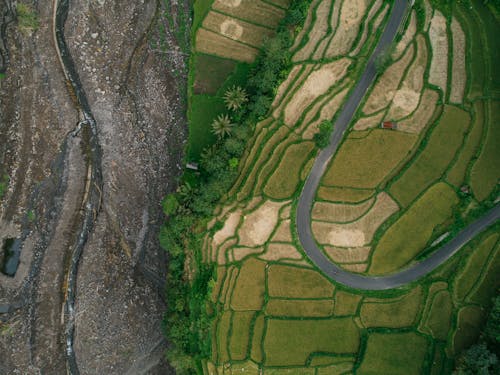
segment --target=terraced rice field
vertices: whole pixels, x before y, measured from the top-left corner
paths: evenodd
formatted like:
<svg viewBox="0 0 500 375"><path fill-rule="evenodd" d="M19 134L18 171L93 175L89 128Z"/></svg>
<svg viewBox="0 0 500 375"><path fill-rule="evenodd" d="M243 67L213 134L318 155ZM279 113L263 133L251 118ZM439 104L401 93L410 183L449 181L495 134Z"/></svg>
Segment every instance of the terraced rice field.
<svg viewBox="0 0 500 375"><path fill-rule="evenodd" d="M318 153L311 140L321 119L334 119L376 39L374 24L384 25L388 9L382 1L313 0L308 19L292 48L294 68L279 88L268 117L258 124L245 158L240 161L240 176L216 214L223 227L212 236L207 234L204 258L219 265L212 307L218 318L214 323L212 359L204 362L205 373L302 374L392 374L451 373L454 355L476 340L484 316L477 304L487 307L493 291L499 287L500 247L497 226L480 235L451 260L419 282L396 290L374 293L346 289L321 275L305 258L295 233L295 204L312 158ZM464 214L466 203L476 207L494 195L498 178L498 103L476 83L482 76L474 64L491 64L470 57L476 43L485 43L474 35L483 29L457 5L452 15L433 11L428 3L424 21L411 14L405 31L391 53L394 58L372 87L343 143L325 172L312 213L312 232L331 260L356 273L389 274L421 258L434 240L452 228L456 215ZM242 20L266 29L273 25L265 16L258 22L250 20L258 9L248 1L216 1L211 10L234 18L238 2L248 13ZM271 6L276 18L288 2L266 1L266 7ZM381 120L398 121L395 130L379 129ZM474 12L484 14L484 5L477 3Z"/></svg>

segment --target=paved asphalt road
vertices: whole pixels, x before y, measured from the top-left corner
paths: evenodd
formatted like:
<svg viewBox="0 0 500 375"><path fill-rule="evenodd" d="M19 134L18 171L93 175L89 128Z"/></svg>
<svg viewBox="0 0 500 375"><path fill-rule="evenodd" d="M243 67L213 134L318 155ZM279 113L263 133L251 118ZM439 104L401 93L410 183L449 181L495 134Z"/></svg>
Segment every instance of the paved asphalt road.
<svg viewBox="0 0 500 375"><path fill-rule="evenodd" d="M352 118L361 100L376 76L375 60L393 41L410 5L410 0L396 0L388 23L373 54L370 59L362 76L344 106L336 122L329 146L320 152L306 181L298 203L296 219L296 225L300 241L309 259L327 276L340 283L353 288L368 290L384 290L398 287L415 280L425 275L447 260L471 239L500 218L500 205L498 205L482 217L459 233L455 238L436 251L423 261L394 274L377 277L370 277L348 272L331 262L319 248L314 240L311 229L311 208L317 188L329 162L335 153Z"/></svg>

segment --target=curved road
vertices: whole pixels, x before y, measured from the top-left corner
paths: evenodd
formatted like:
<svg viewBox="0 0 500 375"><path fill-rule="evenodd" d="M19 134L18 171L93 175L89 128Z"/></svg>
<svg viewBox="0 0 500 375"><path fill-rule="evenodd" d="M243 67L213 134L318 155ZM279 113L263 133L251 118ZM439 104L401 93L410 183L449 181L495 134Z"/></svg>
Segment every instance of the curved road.
<svg viewBox="0 0 500 375"><path fill-rule="evenodd" d="M296 224L299 238L307 256L325 275L340 283L353 288L368 290L384 290L398 287L413 281L429 273L448 259L460 249L464 244L500 218L500 205L495 206L492 210L460 232L457 236L426 259L397 273L386 276L365 276L346 271L330 261L328 257L320 250L312 234L311 227L311 210L316 190L330 160L337 150L345 132L361 100L376 77L376 69L375 62L378 56L389 47L393 41L410 5L410 0L396 0L387 25L374 52L368 62L364 72L343 108L336 122L329 146L321 151L316 159L309 175L306 181L298 203L296 219Z"/></svg>

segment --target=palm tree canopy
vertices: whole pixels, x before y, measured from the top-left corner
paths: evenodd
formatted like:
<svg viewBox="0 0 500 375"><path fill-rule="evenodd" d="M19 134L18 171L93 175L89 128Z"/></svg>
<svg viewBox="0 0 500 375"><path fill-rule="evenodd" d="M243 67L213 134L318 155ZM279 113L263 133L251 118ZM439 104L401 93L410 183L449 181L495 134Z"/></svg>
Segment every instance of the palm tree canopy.
<svg viewBox="0 0 500 375"><path fill-rule="evenodd" d="M231 121L230 117L226 114L222 115L219 115L212 123L212 132L220 138L222 138L227 135L231 135L233 125L234 125Z"/></svg>
<svg viewBox="0 0 500 375"><path fill-rule="evenodd" d="M226 91L224 95L224 100L226 105L228 109L232 110L236 110L240 108L248 99L245 90L238 86L233 86Z"/></svg>

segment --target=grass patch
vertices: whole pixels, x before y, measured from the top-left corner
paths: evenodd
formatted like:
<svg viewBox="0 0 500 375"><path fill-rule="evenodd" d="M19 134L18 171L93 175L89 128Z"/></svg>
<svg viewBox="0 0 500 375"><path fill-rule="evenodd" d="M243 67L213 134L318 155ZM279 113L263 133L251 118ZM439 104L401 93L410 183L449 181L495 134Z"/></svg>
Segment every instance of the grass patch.
<svg viewBox="0 0 500 375"><path fill-rule="evenodd" d="M339 319L317 320L294 320L272 319L268 320L267 330L264 341L264 348L266 355L266 365L273 366L294 366L305 365L308 358L311 354L317 352L342 354L355 353L358 349L360 336L359 331L351 318L337 318Z"/></svg>
<svg viewBox="0 0 500 375"><path fill-rule="evenodd" d="M198 161L203 149L215 143L216 137L212 132L211 122L221 113L225 112L225 105L222 98L205 95L192 95L189 114L189 143L187 153L189 161Z"/></svg>
<svg viewBox="0 0 500 375"><path fill-rule="evenodd" d="M483 272L484 278L477 287L477 289L472 292L469 298L470 302L480 304L483 306L490 306L492 298L499 289L500 287L500 280L498 277L498 271L500 268L500 254L499 247L498 244L494 251L494 255L490 262L486 268Z"/></svg>
<svg viewBox="0 0 500 375"><path fill-rule="evenodd" d="M9 176L6 174L2 175L4 176L0 175L0 201L2 200L4 196L7 191L9 183Z"/></svg>
<svg viewBox="0 0 500 375"><path fill-rule="evenodd" d="M362 296L339 290L337 290L335 294L335 298L334 315L339 316L356 315L359 303L361 300Z"/></svg>
<svg viewBox="0 0 500 375"><path fill-rule="evenodd" d="M328 298L333 296L334 287L332 283L316 271L296 267L273 264L268 270L268 292L270 296L278 297L299 298Z"/></svg>
<svg viewBox="0 0 500 375"><path fill-rule="evenodd" d="M394 198L404 206L408 206L413 199L434 182L441 177L461 146L464 138L464 134L468 127L470 120L468 113L456 107L450 106L446 106L442 117L438 124L434 129L428 140L422 153L418 155L413 163L391 187L390 191Z"/></svg>
<svg viewBox="0 0 500 375"><path fill-rule="evenodd" d="M232 318L232 322L230 342L230 356L232 360L244 360L247 356L249 342L250 330L250 325L255 313L253 312L234 312Z"/></svg>
<svg viewBox="0 0 500 375"><path fill-rule="evenodd" d="M264 370L264 374L267 375L314 375L315 373L315 369L313 368L309 368L304 367L300 368L265 368Z"/></svg>
<svg viewBox="0 0 500 375"><path fill-rule="evenodd" d="M446 340L451 324L451 315L453 308L453 303L450 294L447 290L443 290L436 293L433 299L431 307L425 325L430 331L435 339L442 340Z"/></svg>
<svg viewBox="0 0 500 375"><path fill-rule="evenodd" d="M457 327L453 339L453 348L455 353L459 353L473 344L475 344L480 333L481 326L485 317L484 311L480 308L475 306L465 306L458 312Z"/></svg>
<svg viewBox="0 0 500 375"><path fill-rule="evenodd" d="M261 343L262 345L262 340L264 332L264 315L258 315L254 323L252 340L251 349L251 359L257 363L261 363L263 359L263 353Z"/></svg>
<svg viewBox="0 0 500 375"><path fill-rule="evenodd" d="M422 196L386 231L375 248L369 270L371 274L381 274L396 271L405 265L417 256L424 248L427 242L431 236L435 227L441 224L452 215L453 208L458 202L457 196L453 189L444 183L438 183L432 187Z"/></svg>
<svg viewBox="0 0 500 375"><path fill-rule="evenodd" d="M474 194L479 201L484 200L491 193L498 183L500 176L500 171L499 167L500 163L500 102L496 101L486 101L487 125L487 135L480 154L471 171L471 186Z"/></svg>
<svg viewBox="0 0 500 375"><path fill-rule="evenodd" d="M194 16L193 20L192 29L194 31L196 31L201 24L201 23L210 10L212 4L214 0L194 0L193 9L194 7Z"/></svg>
<svg viewBox="0 0 500 375"><path fill-rule="evenodd" d="M229 361L228 344L228 339L229 331L231 323L231 319L232 311L226 311L221 314L219 323L217 328L218 346L218 358L220 363L223 363Z"/></svg>
<svg viewBox="0 0 500 375"><path fill-rule="evenodd" d="M316 375L322 375L343 374L351 374L351 373L354 363L349 361L339 363L332 365L324 367L318 367L317 370Z"/></svg>
<svg viewBox="0 0 500 375"><path fill-rule="evenodd" d="M458 187L462 185L465 179L467 168L477 151L481 141L484 123L484 101L476 101L473 105L475 113L475 118L471 130L467 135L465 143L455 163L447 174L447 180L451 183Z"/></svg>
<svg viewBox="0 0 500 375"><path fill-rule="evenodd" d="M224 81L231 75L237 64L235 61L214 56L198 53L193 56L193 69L195 76L193 89L195 94L208 94L212 95L216 94Z"/></svg>
<svg viewBox="0 0 500 375"><path fill-rule="evenodd" d="M343 144L323 177L323 184L333 186L343 186L359 188L374 188L379 185L388 174L407 156L417 139L416 135L406 133L376 129L367 136L363 138L348 138Z"/></svg>
<svg viewBox="0 0 500 375"><path fill-rule="evenodd" d="M488 260L488 256L495 245L498 238L498 234L493 233L482 241L476 246L473 247L473 251L464 267L460 270L458 275L454 281L454 286L453 290L455 299L461 301L465 300L467 295L475 285L480 277L485 264Z"/></svg>
<svg viewBox="0 0 500 375"><path fill-rule="evenodd" d="M292 196L295 192L299 183L300 171L303 165L309 157L314 145L312 142L303 142L298 144L294 144L288 147L279 165L268 181L264 189L264 193L270 197L276 199L284 199Z"/></svg>
<svg viewBox="0 0 500 375"><path fill-rule="evenodd" d="M372 302L364 302L361 307L360 312L360 317L362 322L365 327L381 327L398 328L412 326L416 319L421 308L422 298L422 289L418 287L403 297L393 302L385 300L380 300Z"/></svg>
<svg viewBox="0 0 500 375"><path fill-rule="evenodd" d="M266 314L272 316L304 317L327 317L332 315L333 307L333 300L285 300L271 299L266 306Z"/></svg>
<svg viewBox="0 0 500 375"><path fill-rule="evenodd" d="M370 189L356 189L341 187L334 187L320 186L317 194L319 199L329 201L336 202L355 203L363 201L369 198L373 195L375 191Z"/></svg>
<svg viewBox="0 0 500 375"><path fill-rule="evenodd" d="M235 310L259 310L262 308L264 300L265 284L265 269L266 263L253 258L250 258L244 262L240 270L236 284L232 292L231 307Z"/></svg>
<svg viewBox="0 0 500 375"><path fill-rule="evenodd" d="M380 333L373 333L369 335L367 342L367 346L361 365L356 374L369 374L400 375L403 368L406 375L417 374L423 373L422 364L426 354L427 348L427 342L423 337L411 332L406 333L396 333L392 334Z"/></svg>

